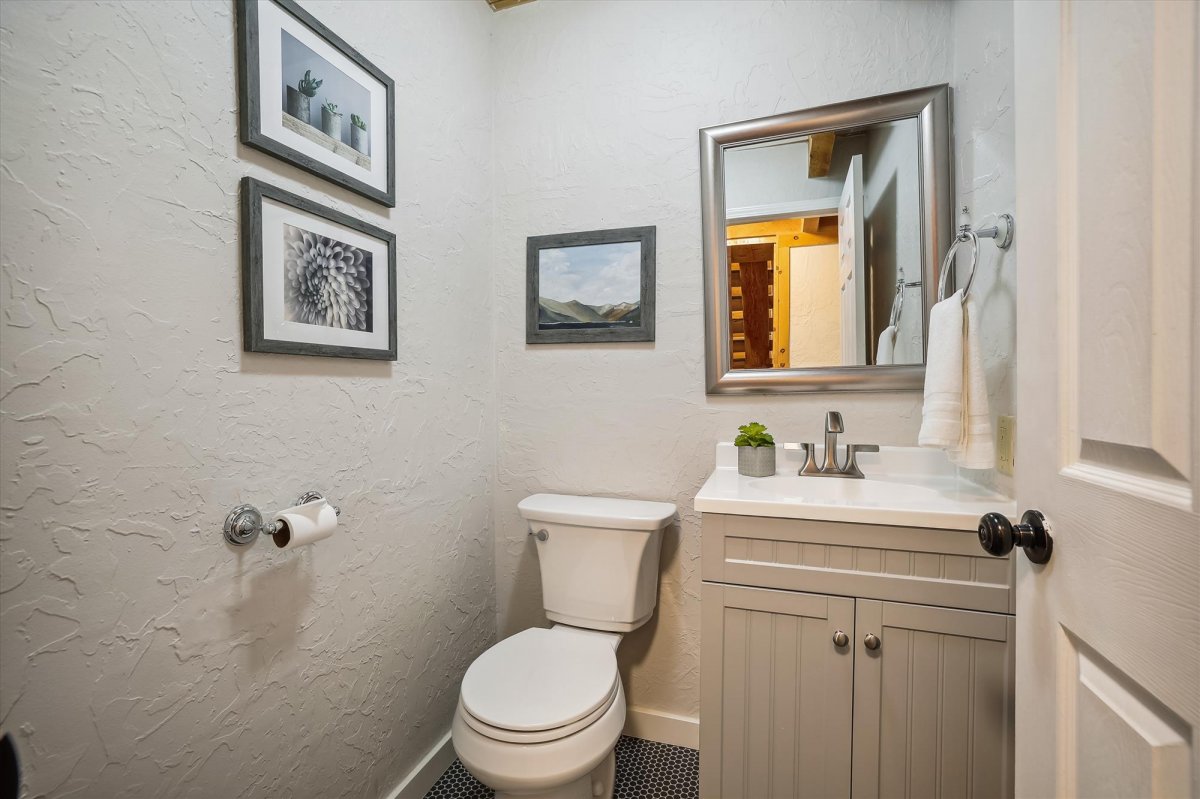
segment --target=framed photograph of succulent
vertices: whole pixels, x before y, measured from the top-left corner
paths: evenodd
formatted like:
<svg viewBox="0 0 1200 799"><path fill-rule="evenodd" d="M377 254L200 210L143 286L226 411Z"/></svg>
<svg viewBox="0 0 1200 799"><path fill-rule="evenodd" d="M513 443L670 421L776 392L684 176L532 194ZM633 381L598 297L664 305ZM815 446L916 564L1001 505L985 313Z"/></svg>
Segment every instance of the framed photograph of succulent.
<svg viewBox="0 0 1200 799"><path fill-rule="evenodd" d="M527 242L527 288L526 343L533 344L655 341L655 283L656 227L650 226L528 237Z"/></svg>
<svg viewBox="0 0 1200 799"><path fill-rule="evenodd" d="M241 183L242 250L243 347L245 351L392 360L397 358L396 299L396 236L390 232L247 176Z"/></svg>
<svg viewBox="0 0 1200 799"><path fill-rule="evenodd" d="M394 81L292 0L237 0L240 122L240 141L392 208L395 204Z"/></svg>

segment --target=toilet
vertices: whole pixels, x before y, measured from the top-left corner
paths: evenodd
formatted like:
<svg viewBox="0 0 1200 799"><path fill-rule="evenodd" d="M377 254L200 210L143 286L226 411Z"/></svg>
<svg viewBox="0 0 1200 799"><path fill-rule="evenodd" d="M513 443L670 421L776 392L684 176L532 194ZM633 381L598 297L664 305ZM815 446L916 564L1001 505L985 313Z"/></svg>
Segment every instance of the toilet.
<svg viewBox="0 0 1200 799"><path fill-rule="evenodd" d="M676 506L669 503L536 493L517 505L537 546L545 614L554 624L550 629L530 628L497 643L475 659L465 674L452 727L453 746L462 764L481 782L495 790L497 799L514 796L554 799L609 799L613 791L615 746L625 722L625 697L617 667L616 650L625 634L648 621L656 605L662 533L676 515Z"/></svg>

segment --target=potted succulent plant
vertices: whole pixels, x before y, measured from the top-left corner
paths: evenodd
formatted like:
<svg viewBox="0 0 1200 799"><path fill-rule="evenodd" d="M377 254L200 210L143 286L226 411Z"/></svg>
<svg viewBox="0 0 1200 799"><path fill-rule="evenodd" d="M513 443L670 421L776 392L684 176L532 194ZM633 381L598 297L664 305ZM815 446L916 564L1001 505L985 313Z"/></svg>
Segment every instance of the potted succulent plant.
<svg viewBox="0 0 1200 799"><path fill-rule="evenodd" d="M763 477L775 475L776 470L776 460L775 443L772 436L768 433L765 425L757 422L751 422L738 428L739 434L734 441L734 445L738 447L738 474L754 477Z"/></svg>
<svg viewBox="0 0 1200 799"><path fill-rule="evenodd" d="M367 156L368 152L369 140L367 134L367 126L365 121L361 117L356 114L351 114L351 146L355 150Z"/></svg>
<svg viewBox="0 0 1200 799"><path fill-rule="evenodd" d="M343 114L337 111L337 105L326 100L321 109L321 128L322 132L338 141L341 141L341 137Z"/></svg>
<svg viewBox="0 0 1200 799"><path fill-rule="evenodd" d="M311 78L311 70L306 70L304 77L299 81L296 88L287 86L287 113L311 126L310 101L315 95L323 80Z"/></svg>

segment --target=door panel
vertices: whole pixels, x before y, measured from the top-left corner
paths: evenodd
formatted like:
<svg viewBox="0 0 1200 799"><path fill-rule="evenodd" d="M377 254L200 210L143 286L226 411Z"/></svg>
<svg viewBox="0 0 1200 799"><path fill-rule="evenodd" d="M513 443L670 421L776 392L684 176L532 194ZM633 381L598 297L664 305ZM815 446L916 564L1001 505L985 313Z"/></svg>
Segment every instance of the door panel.
<svg viewBox="0 0 1200 799"><path fill-rule="evenodd" d="M1198 275L1197 128L1200 16L1194 2L1053 2L1019 2L1015 6L1019 276L1017 496L1021 507L1043 510L1053 527L1055 556L1043 567L1018 559L1017 794L1025 796L1188 796L1200 791L1197 727L1200 722L1200 517L1197 486Z"/></svg>
<svg viewBox="0 0 1200 799"><path fill-rule="evenodd" d="M854 599L703 583L702 593L702 661L701 796L708 797L770 799L785 797L833 797L849 795L854 646L835 647L832 638L841 629L853 640Z"/></svg>
<svg viewBox="0 0 1200 799"><path fill-rule="evenodd" d="M862 169L862 155L854 155L851 161L840 199L838 214L839 260L839 275L841 283L842 366L866 365L866 317L865 286L864 207Z"/></svg>
<svg viewBox="0 0 1200 799"><path fill-rule="evenodd" d="M872 797L1002 797L1012 796L1013 732L1012 704L1014 623L1011 616L859 599L857 603L853 762L853 796L857 799ZM879 637L881 645L875 652L865 648L864 637L871 632Z"/></svg>

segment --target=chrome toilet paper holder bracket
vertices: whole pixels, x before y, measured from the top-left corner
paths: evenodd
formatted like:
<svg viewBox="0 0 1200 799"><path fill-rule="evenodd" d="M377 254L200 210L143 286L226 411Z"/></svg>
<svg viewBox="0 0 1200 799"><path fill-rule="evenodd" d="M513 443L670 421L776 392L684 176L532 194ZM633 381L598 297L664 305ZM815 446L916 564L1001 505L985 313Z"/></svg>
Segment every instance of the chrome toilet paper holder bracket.
<svg viewBox="0 0 1200 799"><path fill-rule="evenodd" d="M254 505L244 504L232 509L226 517L223 528L224 538L231 544L238 546L252 545L261 533L270 536L279 531L280 523L274 520L265 521L261 512ZM294 504L297 506L325 498L320 492L310 490L299 496ZM340 507L331 505L336 515L340 517Z"/></svg>

